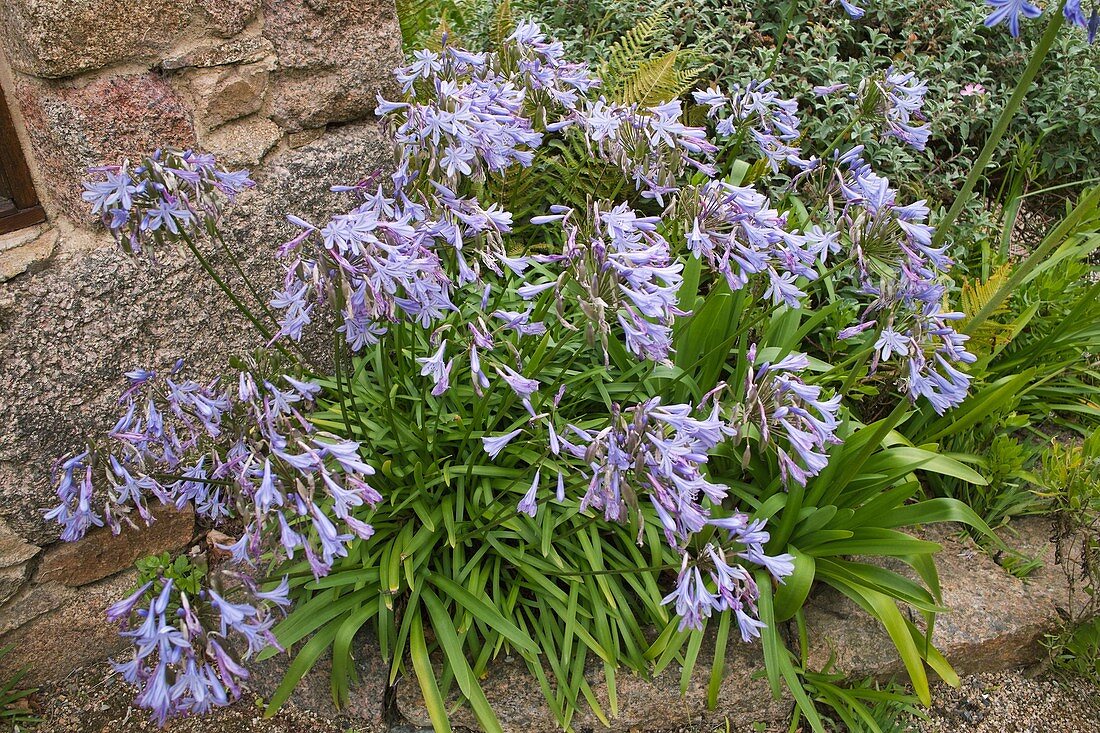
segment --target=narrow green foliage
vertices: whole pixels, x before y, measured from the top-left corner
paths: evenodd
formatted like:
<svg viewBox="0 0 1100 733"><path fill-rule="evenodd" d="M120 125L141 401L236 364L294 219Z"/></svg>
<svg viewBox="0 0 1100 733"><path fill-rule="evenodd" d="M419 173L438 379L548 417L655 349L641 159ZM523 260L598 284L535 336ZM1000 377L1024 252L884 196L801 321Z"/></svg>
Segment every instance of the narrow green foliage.
<svg viewBox="0 0 1100 733"><path fill-rule="evenodd" d="M40 721L25 705L27 698L36 692L38 688L24 688L21 683L30 670L24 667L0 682L0 726L10 726L15 731ZM14 647L10 645L0 648L0 659L9 654Z"/></svg>

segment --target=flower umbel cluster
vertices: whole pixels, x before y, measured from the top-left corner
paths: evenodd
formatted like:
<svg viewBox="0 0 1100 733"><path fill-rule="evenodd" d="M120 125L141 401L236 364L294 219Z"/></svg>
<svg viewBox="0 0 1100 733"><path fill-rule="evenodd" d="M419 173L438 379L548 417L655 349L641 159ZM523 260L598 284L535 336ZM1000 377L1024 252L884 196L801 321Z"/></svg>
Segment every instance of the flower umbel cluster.
<svg viewBox="0 0 1100 733"><path fill-rule="evenodd" d="M557 131L576 126L583 134L585 146L603 160L617 167L630 178L642 196L663 204L667 195L675 192L684 173L696 170L712 177L716 172L709 159L717 149L707 138L705 129L684 125L681 101L675 100L647 109L611 102L601 97L575 109L569 116L548 128Z"/></svg>
<svg viewBox="0 0 1100 733"><path fill-rule="evenodd" d="M63 525L63 539L77 540L91 527L106 524L117 534L123 525L134 526L134 511L147 525L155 520L148 507L151 501L180 507L191 503L199 514L217 524L231 515L245 519L245 531L230 549L237 562L255 563L267 546L280 546L288 559L300 549L318 577L327 573L335 557L344 556L352 539L370 537L372 529L353 515L354 508L382 500L367 480L375 471L360 459L358 443L317 431L305 417L320 387L289 376L263 378L246 369L239 372L236 385L216 380L206 385L179 377L180 363L169 374L159 377L155 371L135 370L127 374L130 384L123 396L126 411L108 434L106 444L86 450L62 463L57 491L60 504L45 515ZM93 488L93 474L102 476L102 493Z"/></svg>
<svg viewBox="0 0 1100 733"><path fill-rule="evenodd" d="M813 265L824 260L836 246L835 237L826 237L817 230L804 235L788 231L786 217L770 207L768 199L753 188L736 186L720 181L712 181L697 187L684 188L679 204L690 218L690 228L684 233L688 248L695 257L703 259L712 269L723 277L731 290L737 291L746 286L754 274L766 275L767 288L763 295L776 304L783 303L797 309L806 294L797 284L798 277L813 280L819 276Z"/></svg>
<svg viewBox="0 0 1100 733"><path fill-rule="evenodd" d="M902 381L912 401L924 396L940 414L965 400L971 379L954 365L973 363L976 358L965 349L966 335L957 333L949 324L963 315L943 310L947 290L942 280L953 263L942 248L932 246L933 228L925 222L929 212L924 200L904 205L897 203L897 193L886 179L878 175L861 159L862 147L857 147L838 158L847 169L838 173L838 188L846 202L841 219L859 269L862 292L874 298L862 313L861 322L840 332L842 340L876 328L874 367L893 358L904 359Z"/></svg>
<svg viewBox="0 0 1100 733"><path fill-rule="evenodd" d="M587 463L588 487L579 507L599 509L607 520L624 523L639 515L639 504L647 498L661 523L666 542L684 558L676 589L662 601L675 604L681 629L702 628L702 620L716 611L735 611L746 642L763 626L755 616L758 590L751 576L742 566L727 564L727 553L765 567L779 582L793 571L790 555L766 556L762 547L769 539L762 520L750 524L746 515L737 514L729 518L714 518L712 513L728 495L728 487L709 481L704 471L708 453L735 432L720 417L717 403L706 417L695 417L697 410L688 404L662 405L658 397L627 409L615 405L609 425L598 431L570 427L578 443L569 445L570 452ZM709 525L728 530L727 544L709 543L693 560L690 548L694 536ZM715 588L711 590L702 576L706 568ZM643 530L639 521L639 543Z"/></svg>
<svg viewBox="0 0 1100 733"><path fill-rule="evenodd" d="M827 446L842 442L835 436L839 423L840 394L823 400L821 387L805 383L798 375L809 367L809 357L800 353L789 354L775 363L759 362L755 345L749 348L749 360L756 368L746 373L743 398L733 407L731 419L735 442L746 441L746 453L750 450L749 441L750 436L763 448L775 446L781 476L786 484L795 482L804 486L809 478L817 475L828 464Z"/></svg>
<svg viewBox="0 0 1100 733"><path fill-rule="evenodd" d="M718 120L716 124L716 133L721 137L751 138L757 148L773 172L778 173L786 164L802 167L807 163L800 158L800 148L795 144L800 138L800 121L797 115L797 100L783 100L776 91L770 89L771 79L752 81L745 86L735 85L726 96L713 86L706 91L697 91L692 94L697 103L708 107L707 116Z"/></svg>
<svg viewBox="0 0 1100 733"><path fill-rule="evenodd" d="M534 219L537 224L559 221L564 235L564 245L560 254L540 255L532 258L562 273L556 279L527 283L517 290L524 298L533 298L547 289L554 289L558 313L566 314L565 300L576 300L589 343L598 343L606 358L609 336L617 324L621 329L628 350L637 356L655 361L666 361L671 351L671 328L673 320L684 313L677 307L677 294L681 281L682 263L674 261L669 244L658 232L660 218L642 216L625 204L607 208L597 202L587 218L580 219L591 228L582 229L576 212L568 210ZM566 321L574 330L583 326Z"/></svg>
<svg viewBox="0 0 1100 733"><path fill-rule="evenodd" d="M244 578L240 590L250 602L231 602L211 588L191 595L179 589L172 578L160 578L144 584L128 597L112 605L107 612L108 619L121 627L121 633L133 646L132 656L125 662L111 662L125 681L140 688L134 704L150 711L152 719L162 726L169 717L205 713L213 708L227 705L240 696L240 683L250 677L231 649L244 647L243 658L247 659L269 646L279 647L270 629L289 605L287 580L268 591L261 591L250 579Z"/></svg>
<svg viewBox="0 0 1100 733"><path fill-rule="evenodd" d="M218 166L212 155L191 151L180 152L159 150L135 167L128 163L89 169L91 173L101 175L103 180L84 182L83 198L123 246L135 253L143 251L151 243L215 230L227 204L232 203L238 194L254 186L247 170L228 171Z"/></svg>

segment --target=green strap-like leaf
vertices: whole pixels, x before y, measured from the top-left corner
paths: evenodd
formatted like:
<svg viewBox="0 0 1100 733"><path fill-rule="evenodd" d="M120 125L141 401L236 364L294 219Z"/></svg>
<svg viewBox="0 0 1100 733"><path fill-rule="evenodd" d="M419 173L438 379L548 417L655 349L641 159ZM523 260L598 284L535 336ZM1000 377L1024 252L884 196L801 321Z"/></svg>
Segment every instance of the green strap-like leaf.
<svg viewBox="0 0 1100 733"><path fill-rule="evenodd" d="M446 659L447 664L479 723L486 733L504 733L499 720L488 701L469 664L461 641L448 613L437 595L429 587L422 590L422 601L429 614L434 632Z"/></svg>
<svg viewBox="0 0 1100 733"><path fill-rule="evenodd" d="M409 638L409 651L415 674L418 680L429 716L435 733L451 733L451 728L448 713L438 686L428 653L421 617L418 609L411 622Z"/></svg>
<svg viewBox="0 0 1100 733"><path fill-rule="evenodd" d="M482 599L475 596L464 587L444 576L437 573L431 573L426 577L430 583L472 614L481 622L492 628L506 638L521 653L538 656L540 647L531 637L502 615L498 609Z"/></svg>

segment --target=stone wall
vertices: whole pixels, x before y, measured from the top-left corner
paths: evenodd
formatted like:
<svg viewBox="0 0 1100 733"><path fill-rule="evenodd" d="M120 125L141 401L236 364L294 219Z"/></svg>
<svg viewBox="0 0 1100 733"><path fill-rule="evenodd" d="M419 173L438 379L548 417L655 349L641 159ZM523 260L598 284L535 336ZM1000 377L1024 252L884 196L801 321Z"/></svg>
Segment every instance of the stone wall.
<svg viewBox="0 0 1100 733"><path fill-rule="evenodd" d="M188 547L196 531L192 515L165 511L153 528L116 537L97 531L76 545L57 545L57 529L42 520L42 510L51 505L50 470L56 457L80 447L85 433L112 423L123 371L136 365L159 366L186 355L196 376L217 374L230 354L260 343L211 282L186 257L171 255L155 266L126 257L86 212L79 185L87 166L141 155L159 146L194 146L218 154L227 165L251 168L259 187L241 198L226 223L229 250L215 257L223 269L232 257L265 286L274 283L278 269L271 252L287 237L286 212L318 220L350 204L327 191L332 183L358 181L389 158L373 114L375 95L391 84L390 69L400 61L400 38L392 0L5 0L0 3L0 75L38 192L50 218L47 224L0 237L0 551L0 644L18 644L9 666L31 661L39 679L58 678L75 666L113 653L117 638L101 617L107 601L133 583L126 570L138 555Z"/></svg>

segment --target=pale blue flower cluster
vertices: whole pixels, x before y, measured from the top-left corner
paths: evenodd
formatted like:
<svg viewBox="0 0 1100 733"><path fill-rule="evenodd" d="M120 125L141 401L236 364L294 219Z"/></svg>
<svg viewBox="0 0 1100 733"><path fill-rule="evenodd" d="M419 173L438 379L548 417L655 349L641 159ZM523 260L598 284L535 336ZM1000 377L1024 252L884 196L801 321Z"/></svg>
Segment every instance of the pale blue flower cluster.
<svg viewBox="0 0 1100 733"><path fill-rule="evenodd" d="M806 294L799 286L799 278L809 281L818 279L815 263L824 263L830 253L839 247L835 236L825 236L819 229L803 234L788 230L786 217L771 207L767 197L750 187L735 186L722 181L711 181L701 186L685 188L680 199L681 206L693 215L685 237L688 248L696 258L700 258L725 279L730 289L736 291L745 287L755 274L766 276L767 286L764 295L776 304L782 303L797 309Z"/></svg>
<svg viewBox="0 0 1100 733"><path fill-rule="evenodd" d="M317 578L327 574L335 558L345 556L352 540L370 538L374 529L351 514L356 507L376 504L382 497L367 483L374 470L360 459L358 443L317 431L306 417L320 387L288 375L260 377L257 370L240 370L235 385L216 380L204 385L181 377L182 360L163 376L143 368L126 373L130 384L121 399L126 411L107 435L107 444L89 448L60 464L57 492L60 504L45 515L63 525L62 540L76 541L92 527L106 525L117 534L124 525L136 528L134 513L145 525L155 521L149 503L192 507L215 526L232 516L245 523L239 540L224 548L238 567L258 567L264 553L277 546L288 560L301 551ZM285 582L273 592L262 592L248 575L235 575L253 604L232 604L212 589L189 598L167 580L148 608L133 609L146 595L149 585L109 610L109 619L121 622L135 649L133 660L117 666L127 681L142 687L136 704L151 710L155 720L224 705L239 695L237 682L249 675L226 647L232 635L247 641L246 658L276 641L270 631L275 619L267 606L287 607ZM213 613L221 614L217 633L207 629ZM93 473L102 477L99 492L93 485Z"/></svg>
<svg viewBox="0 0 1100 733"><path fill-rule="evenodd" d="M218 166L214 156L189 150L182 152L159 150L133 168L128 162L116 165L93 168L88 171L103 179L84 182L83 200L91 205L93 214L98 215L120 243L135 253L143 251L149 244L184 235L190 236L215 228L227 204L233 202L237 195L255 185L247 171L228 171Z"/></svg>
<svg viewBox="0 0 1100 733"><path fill-rule="evenodd" d="M197 513L216 524L231 516L243 517L246 528L230 550L236 561L250 564L258 560L267 540L275 540L290 559L300 549L318 577L327 573L335 557L344 556L353 537L368 538L373 530L350 514L352 507L377 503L382 497L367 483L374 470L359 459L357 443L317 431L305 417L320 387L284 374L281 385L242 370L234 386L216 380L206 385L177 377L183 364L179 364L164 378L151 371L137 370L127 373L131 384L123 397L127 410L108 434L109 444L85 451L63 463L57 491L60 504L45 515L63 526L63 540L78 540L90 527L107 525L117 534L124 524L135 528L134 512L146 525L154 521L149 501L177 506L193 505ZM97 494L92 487L93 468L103 476L103 490Z"/></svg>
<svg viewBox="0 0 1100 733"><path fill-rule="evenodd" d="M763 546L769 539L762 520L750 523L744 514L717 519L714 514L728 494L728 487L707 480L704 469L710 451L734 434L734 429L720 417L721 406L716 402L707 415L696 417L699 410L688 404L663 405L658 397L629 408L614 407L609 423L599 431L568 425L572 441L559 438L567 453L585 463L576 470L589 481L579 508L600 510L608 521L627 523L643 499L647 499L658 517L667 543L683 557L676 588L662 603L673 603L680 620L680 629L699 629L712 612L735 611L745 641L760 634L755 602L759 592L749 573L740 565L729 565L727 559L731 554L764 567L780 582L793 571L791 555L766 556ZM729 531L726 543L708 542L705 550L691 557L691 539L710 525ZM706 571L717 588L712 592L702 578Z"/></svg>
<svg viewBox="0 0 1100 733"><path fill-rule="evenodd" d="M685 314L676 306L683 265L673 257L669 243L658 232L661 218L642 216L624 203L606 210L597 202L585 218L570 209L536 219L536 223L560 222L564 234L561 254L539 255L532 258L560 274L553 280L544 279L526 283L519 289L524 298L533 298L552 288L560 313L566 313L565 299L576 302L579 308L572 326L586 331L590 343L598 344L607 358L608 339L616 325L620 328L628 350L636 356L660 362L667 360L671 349L671 327L675 317ZM580 222L591 223L591 231L581 233Z"/></svg>
<svg viewBox="0 0 1100 733"><path fill-rule="evenodd" d="M897 192L863 160L860 146L838 157L837 186L846 203L841 219L859 268L863 291L874 298L863 313L859 324L841 331L840 338L850 338L877 328L873 368L894 358L902 360L900 375L911 399L926 397L939 414L965 400L971 379L955 365L974 363L975 357L964 348L968 337L955 331L948 323L962 318L962 314L943 310L947 290L942 280L953 264L943 247L933 247L933 228L925 222L930 211L923 200L901 206L897 201Z"/></svg>
<svg viewBox="0 0 1100 733"><path fill-rule="evenodd" d="M609 102L602 97L595 100L589 100L562 120L549 126L549 130L560 131L573 126L583 132L585 144L596 156L623 170L643 196L663 204L667 195L677 192L685 171L698 171L708 176L715 176L715 170L709 159L718 148L708 140L705 129L684 125L682 104L678 99L650 108Z"/></svg>
<svg viewBox="0 0 1100 733"><path fill-rule="evenodd" d="M749 358L755 369L746 372L744 394L732 409L731 421L736 442L746 441L746 452L750 437L763 448L775 446L781 478L788 486L793 482L805 486L809 478L818 475L828 463L827 447L842 442L835 436L839 423L840 394L824 400L821 386L807 384L798 374L808 369L810 362L805 354L791 353L774 363L760 360L754 344L749 350Z"/></svg>
<svg viewBox="0 0 1100 733"><path fill-rule="evenodd" d="M280 648L270 629L289 605L287 579L268 591L261 591L251 579L242 576L236 592L246 597L248 602L232 602L210 588L191 595L179 589L171 578L147 582L128 597L112 605L107 611L107 619L120 625L122 636L130 640L134 650L128 661L111 663L125 681L140 688L134 702L136 706L149 710L154 721L162 726L169 717L205 713L213 708L227 705L241 695L240 683L250 677L249 672L229 649L243 646L244 660L270 646Z"/></svg>
<svg viewBox="0 0 1100 733"><path fill-rule="evenodd" d="M726 96L715 87L692 93L696 102L707 107L708 117L717 119L716 134L725 138L749 136L773 172L778 173L786 164L802 168L810 163L800 158L800 148L795 144L800 138L800 121L797 115L797 100L783 99L771 87L771 79L752 81L745 86L735 85Z"/></svg>

